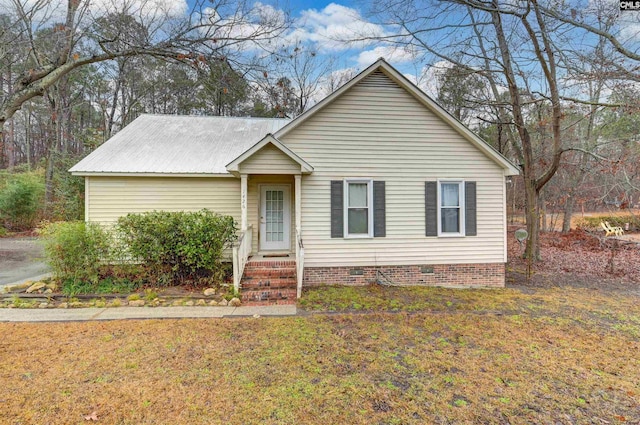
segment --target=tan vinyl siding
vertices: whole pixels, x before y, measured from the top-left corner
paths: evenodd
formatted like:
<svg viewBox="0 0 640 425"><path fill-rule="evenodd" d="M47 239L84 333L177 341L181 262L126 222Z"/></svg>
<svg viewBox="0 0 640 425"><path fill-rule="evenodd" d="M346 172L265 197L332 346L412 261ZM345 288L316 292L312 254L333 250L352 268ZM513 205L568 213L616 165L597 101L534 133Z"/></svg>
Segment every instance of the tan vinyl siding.
<svg viewBox="0 0 640 425"><path fill-rule="evenodd" d="M156 210L179 211L197 211L205 208L226 215L232 215L239 223L240 219L240 180L233 178L150 177L87 177L86 184L91 198L88 204L87 220L104 224L114 223L119 217L131 213L137 213Z"/></svg>
<svg viewBox="0 0 640 425"><path fill-rule="evenodd" d="M291 200L290 211L291 222L290 229L291 236L290 247L292 251L295 247L294 243L295 239L295 204L294 181L293 176L277 175L250 175L247 186L247 216L248 224L253 226L253 231L252 250L254 253L259 251L259 219L260 185L267 184L281 184L290 186L290 202Z"/></svg>
<svg viewBox="0 0 640 425"><path fill-rule="evenodd" d="M493 262L504 262L504 183L503 170L459 134L381 72L376 72L363 80L298 127L281 137L281 141L314 167L314 173L302 176L302 235L305 247L305 266L312 267L358 265L446 264ZM330 181L348 177L369 178L386 181L386 237L361 239L330 239ZM426 180L446 179L464 179L477 182L477 218L478 236L451 238L425 237L424 186Z"/></svg>
<svg viewBox="0 0 640 425"><path fill-rule="evenodd" d="M255 174L293 174L302 172L299 164L294 161L277 148L271 144L268 144L240 164L240 173Z"/></svg>

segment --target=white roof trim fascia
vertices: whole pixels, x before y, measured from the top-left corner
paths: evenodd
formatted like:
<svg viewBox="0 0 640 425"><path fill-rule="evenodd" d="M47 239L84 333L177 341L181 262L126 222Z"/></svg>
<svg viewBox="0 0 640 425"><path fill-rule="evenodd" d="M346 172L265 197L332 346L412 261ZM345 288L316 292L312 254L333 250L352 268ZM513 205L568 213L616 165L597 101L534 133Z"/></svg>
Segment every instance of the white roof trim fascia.
<svg viewBox="0 0 640 425"><path fill-rule="evenodd" d="M274 137L280 138L297 127L327 105L366 77L379 69L381 69L385 74L410 93L429 109L480 150L487 156L499 165L505 169L505 176L520 175L519 169L491 146L445 110L416 86L389 64L382 58L381 58L361 72L337 90L283 127L275 133Z"/></svg>
<svg viewBox="0 0 640 425"><path fill-rule="evenodd" d="M233 178L234 176L228 173L167 173L139 172L95 172L72 171L71 174L75 176L96 177L196 177L205 177L228 178Z"/></svg>
<svg viewBox="0 0 640 425"><path fill-rule="evenodd" d="M313 172L314 168L281 142L274 136L268 133L265 137L228 164L226 166L227 171L231 173L238 173L240 164L247 159L260 150L268 144L272 144L273 145L295 162L300 165L302 173L309 174Z"/></svg>

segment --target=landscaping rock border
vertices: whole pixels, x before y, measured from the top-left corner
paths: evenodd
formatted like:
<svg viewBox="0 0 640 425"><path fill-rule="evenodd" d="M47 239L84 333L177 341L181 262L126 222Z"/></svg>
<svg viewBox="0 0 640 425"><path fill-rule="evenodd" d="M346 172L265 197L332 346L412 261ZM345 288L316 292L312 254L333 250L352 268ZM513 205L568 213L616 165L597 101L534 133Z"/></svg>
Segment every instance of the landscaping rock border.
<svg viewBox="0 0 640 425"><path fill-rule="evenodd" d="M58 289L56 283L48 281L41 281L37 282L27 282L17 285L4 287L4 293L0 293L0 308L31 308L46 309L61 308L120 307L124 306L135 307L205 306L222 306L237 307L242 304L239 297L234 297L229 300L225 298L213 299L217 294L215 288L207 288L201 293L195 293L187 295L157 295L153 290L140 293L124 294L81 294L70 296L54 291Z"/></svg>

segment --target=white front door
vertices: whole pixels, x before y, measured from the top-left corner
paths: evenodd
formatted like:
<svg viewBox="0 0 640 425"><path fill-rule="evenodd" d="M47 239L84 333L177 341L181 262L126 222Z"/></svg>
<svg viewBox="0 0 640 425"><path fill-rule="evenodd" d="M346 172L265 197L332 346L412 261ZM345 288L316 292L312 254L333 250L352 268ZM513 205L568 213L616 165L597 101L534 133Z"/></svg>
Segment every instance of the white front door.
<svg viewBox="0 0 640 425"><path fill-rule="evenodd" d="M260 195L260 250L290 250L290 186L284 185L262 185Z"/></svg>

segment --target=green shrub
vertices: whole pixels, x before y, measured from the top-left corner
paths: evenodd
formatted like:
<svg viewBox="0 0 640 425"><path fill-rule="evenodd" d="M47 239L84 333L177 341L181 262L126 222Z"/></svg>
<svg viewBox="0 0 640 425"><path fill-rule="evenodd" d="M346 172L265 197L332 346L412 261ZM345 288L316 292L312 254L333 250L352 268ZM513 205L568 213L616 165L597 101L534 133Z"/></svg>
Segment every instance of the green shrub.
<svg viewBox="0 0 640 425"><path fill-rule="evenodd" d="M576 227L579 228L597 231L602 230L600 223L607 221L611 226L624 228L626 223L629 223L629 230L636 230L640 229L640 216L629 214L627 215L616 215L593 217L582 217L576 221Z"/></svg>
<svg viewBox="0 0 640 425"><path fill-rule="evenodd" d="M131 260L142 262L158 283L167 283L167 277L173 282L182 282L186 279L193 279L205 276L219 281L225 273L222 264L223 250L236 240L236 226L232 217L220 215L207 210L196 212L174 212L156 211L139 214L130 214L119 219L117 227L119 238L127 248Z"/></svg>
<svg viewBox="0 0 640 425"><path fill-rule="evenodd" d="M11 230L25 230L32 229L35 225L43 205L44 185L42 177L34 173L21 173L7 176L4 187L0 190L0 217L4 223L4 227Z"/></svg>
<svg viewBox="0 0 640 425"><path fill-rule="evenodd" d="M88 292L90 288L84 289L88 284L95 285L99 282L101 263L110 259L110 247L112 238L109 231L96 224L80 222L57 222L46 225L42 230L46 259L58 279L63 283L63 287L77 288L74 292Z"/></svg>

